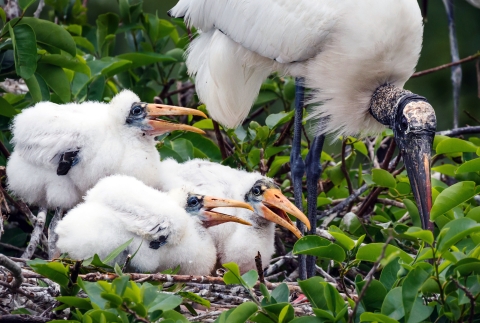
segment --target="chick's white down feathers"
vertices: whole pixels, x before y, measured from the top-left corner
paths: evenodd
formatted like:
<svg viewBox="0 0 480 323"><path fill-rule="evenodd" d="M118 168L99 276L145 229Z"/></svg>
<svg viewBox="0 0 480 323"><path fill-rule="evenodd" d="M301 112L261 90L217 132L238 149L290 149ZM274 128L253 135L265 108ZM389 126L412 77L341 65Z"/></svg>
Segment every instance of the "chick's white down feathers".
<svg viewBox="0 0 480 323"><path fill-rule="evenodd" d="M216 262L216 253L214 243L198 217L187 213L185 207L188 193L186 188L177 189L164 193L147 186L135 178L121 175L114 175L103 179L87 193L84 202L72 209L58 225L55 231L59 235L58 247L62 252L66 252L74 259L86 259L97 253L102 260L117 247L133 237L133 242L112 263L123 264L128 254L134 254L138 248L137 253L129 263L133 270L141 272L157 272L181 265L180 274L209 275ZM161 240L166 242L157 249L150 248L150 242Z"/></svg>
<svg viewBox="0 0 480 323"><path fill-rule="evenodd" d="M190 73L196 76L196 88L200 98L206 105L212 118L231 128L238 126L245 118L259 91L262 81L273 71L305 78L305 85L314 90L309 102L315 106L310 110L309 117L318 120L322 117L328 117L328 123L322 124L317 123L312 132L335 132L348 135L380 132L385 128L369 114L369 104L373 93L378 87L387 83L402 87L414 71L421 50L423 29L421 12L416 0L321 0L266 0L258 1L236 0L180 0L171 11L172 16L185 17L186 22L201 30L200 35L189 47L187 65Z"/></svg>
<svg viewBox="0 0 480 323"><path fill-rule="evenodd" d="M227 214L234 215L252 223L252 226L246 226L235 223L227 223L209 228L208 231L211 235L217 248L218 259L220 264L231 262L236 262L239 266L242 273L256 268L254 259L258 251L262 254L263 265L268 264L275 251L274 240L275 224L248 210L239 208L217 208L218 211ZM163 190L168 190L179 185L189 185L197 194L206 194L243 201L246 195L257 181L266 177L258 173L251 173L204 160L194 159L181 164L172 159L168 159L161 162L161 185Z"/></svg>
<svg viewBox="0 0 480 323"><path fill-rule="evenodd" d="M141 100L132 92L124 90L113 98L110 103L88 102L59 105L49 102L41 102L30 108L26 109L14 119L12 127L14 150L8 162L7 169L9 189L28 203L37 205L46 204L49 208L58 207L69 209L82 200L82 195L103 177L113 174L127 174L135 177L154 187L158 175L159 155L155 147L154 138L145 134L139 127L127 125L126 120L132 104ZM66 151L78 150L78 164L74 166L63 176L58 176L56 172L61 155Z"/></svg>

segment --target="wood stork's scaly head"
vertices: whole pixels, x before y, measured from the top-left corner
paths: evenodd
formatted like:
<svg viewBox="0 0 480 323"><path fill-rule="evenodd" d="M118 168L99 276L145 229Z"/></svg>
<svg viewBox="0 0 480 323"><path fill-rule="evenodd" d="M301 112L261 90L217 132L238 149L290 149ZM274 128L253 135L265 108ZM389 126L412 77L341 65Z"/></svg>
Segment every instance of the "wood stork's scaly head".
<svg viewBox="0 0 480 323"><path fill-rule="evenodd" d="M256 182L245 196L245 201L251 205L255 210L256 214L270 221L280 225L289 230L297 236L297 238L301 238L302 234L292 222L287 214L288 213L302 221L310 230L310 223L307 217L292 203L284 196L279 188L271 181L267 179L261 179Z"/></svg>
<svg viewBox="0 0 480 323"><path fill-rule="evenodd" d="M189 131L204 134L202 130L188 125L180 124L176 124L163 120L156 120L156 118L163 116L193 115L208 118L205 114L199 110L173 106L158 104L152 104L141 102L138 96L129 90L124 90L114 97L109 105L114 109L112 115L115 117L119 124L126 125L130 127L136 127L141 132L149 136L155 136L177 130Z"/></svg>
<svg viewBox="0 0 480 323"><path fill-rule="evenodd" d="M372 99L370 110L373 116L380 122L391 127L393 131L396 143L402 154L404 162L410 181L413 193L421 215L422 225L424 229L433 229L433 223L429 222L432 203L431 188L430 159L432 147L436 129L436 119L435 112L432 106L428 103L426 99L410 92L390 85L386 85L378 88Z"/></svg>

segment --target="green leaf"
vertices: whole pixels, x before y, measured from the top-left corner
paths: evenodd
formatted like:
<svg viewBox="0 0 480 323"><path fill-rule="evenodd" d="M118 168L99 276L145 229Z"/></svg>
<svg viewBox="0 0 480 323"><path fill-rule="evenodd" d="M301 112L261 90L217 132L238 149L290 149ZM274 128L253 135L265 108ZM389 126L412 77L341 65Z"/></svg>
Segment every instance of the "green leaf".
<svg viewBox="0 0 480 323"><path fill-rule="evenodd" d="M373 262L376 262L382 253L383 248L385 243L370 243L370 244L360 247L357 253L356 258L357 260ZM409 263L413 262L413 258L404 251L397 247L392 245L388 245L385 251L384 259L390 257L394 253L398 253L398 255L404 262Z"/></svg>
<svg viewBox="0 0 480 323"><path fill-rule="evenodd" d="M32 4L37 0L19 0L18 3L19 7L24 11Z"/></svg>
<svg viewBox="0 0 480 323"><path fill-rule="evenodd" d="M399 263L399 262L394 260L388 263L381 272L380 281L385 287L387 290L391 290L395 284L398 278L397 279L397 274L401 267Z"/></svg>
<svg viewBox="0 0 480 323"><path fill-rule="evenodd" d="M456 171L456 174L466 173L473 172L479 172L480 170L480 158L477 158L466 162L458 167Z"/></svg>
<svg viewBox="0 0 480 323"><path fill-rule="evenodd" d="M70 102L70 83L63 69L57 66L48 64L43 64L39 63L37 69L37 73L44 79L46 83L61 100L65 103Z"/></svg>
<svg viewBox="0 0 480 323"><path fill-rule="evenodd" d="M255 107L258 107L270 102L278 99L278 95L274 92L269 90L261 90L254 104Z"/></svg>
<svg viewBox="0 0 480 323"><path fill-rule="evenodd" d="M110 303L109 307L118 307L122 305L123 301L123 299L119 296L115 294L106 292L103 292L99 295Z"/></svg>
<svg viewBox="0 0 480 323"><path fill-rule="evenodd" d="M242 275L242 278L243 280L249 288L253 288L255 285L258 279L258 274L256 270L251 270Z"/></svg>
<svg viewBox="0 0 480 323"><path fill-rule="evenodd" d="M432 171L438 172L445 175L449 176L454 177L457 170L457 168L455 165L449 164L445 164L443 165L442 165L435 167L432 168Z"/></svg>
<svg viewBox="0 0 480 323"><path fill-rule="evenodd" d="M407 210L409 213L413 223L416 227L422 228L422 225L420 215L417 207L414 202L408 199L404 199L403 202L407 209Z"/></svg>
<svg viewBox="0 0 480 323"><path fill-rule="evenodd" d="M210 301L207 300L194 293L190 292L178 292L178 295L184 298L206 307L206 308L210 308L211 304L210 305Z"/></svg>
<svg viewBox="0 0 480 323"><path fill-rule="evenodd" d="M117 58L111 57L104 57L103 59L86 62L90 68L92 77L98 75L102 75L108 78L127 70L130 69L132 62L127 60L122 60Z"/></svg>
<svg viewBox="0 0 480 323"><path fill-rule="evenodd" d="M396 187L396 181L392 174L385 170L381 169L374 169L373 168L372 173L373 174L372 179L377 185L381 187L394 188Z"/></svg>
<svg viewBox="0 0 480 323"><path fill-rule="evenodd" d="M80 287L88 296L90 298L91 302L100 308L105 308L105 304L108 302L99 295L104 291L100 286L98 283L84 282L81 278L77 278L77 283Z"/></svg>
<svg viewBox="0 0 480 323"><path fill-rule="evenodd" d="M162 318L166 320L170 319L171 319L176 323L189 323L191 322L184 317L184 316L177 312L173 310L168 310L170 311L165 311L162 316ZM164 321L166 322L168 321Z"/></svg>
<svg viewBox="0 0 480 323"><path fill-rule="evenodd" d="M393 319L398 320L402 319L405 315L405 310L403 304L399 303L402 298L402 287L396 287L388 292L382 305L381 313Z"/></svg>
<svg viewBox="0 0 480 323"><path fill-rule="evenodd" d="M8 26L13 45L14 53L15 68L18 75L23 78L26 79L30 78L34 74L37 67L37 51L35 34L32 28L27 25L18 25L13 29L10 23Z"/></svg>
<svg viewBox="0 0 480 323"><path fill-rule="evenodd" d="M0 7L0 17L5 25L6 22L6 15L4 9Z"/></svg>
<svg viewBox="0 0 480 323"><path fill-rule="evenodd" d="M70 306L76 307L80 309L90 310L92 307L91 303L89 299L82 298L70 296L61 296L56 298L59 301Z"/></svg>
<svg viewBox="0 0 480 323"><path fill-rule="evenodd" d="M430 245L432 245L434 241L433 233L429 230L423 230L417 227L412 227L407 230L404 234L412 237L417 238L429 244Z"/></svg>
<svg viewBox="0 0 480 323"><path fill-rule="evenodd" d="M107 263L108 263L113 260L123 251L130 245L133 240L133 238L130 239L118 247L116 248L108 255L102 260L102 262Z"/></svg>
<svg viewBox="0 0 480 323"><path fill-rule="evenodd" d="M338 262L344 262L346 255L344 249L336 244L332 244L329 240L316 236L306 236L296 242L293 250L294 254L304 254L313 255L321 258L334 260Z"/></svg>
<svg viewBox="0 0 480 323"><path fill-rule="evenodd" d="M195 143L194 148L199 150L214 162L221 162L222 160L221 153L219 147L211 140L199 134L194 133L190 132L184 132L180 137L188 140L193 143Z"/></svg>
<svg viewBox="0 0 480 323"><path fill-rule="evenodd" d="M12 105L2 97L0 97L0 115L3 116L10 118L17 114L18 113Z"/></svg>
<svg viewBox="0 0 480 323"><path fill-rule="evenodd" d="M233 284L245 285L245 283L242 278L240 272L239 268L237 264L233 262L221 265L228 270L224 275L223 278L224 281L226 285Z"/></svg>
<svg viewBox="0 0 480 323"><path fill-rule="evenodd" d="M68 271L67 267L62 264L58 262L47 262L39 260L33 260L26 263L36 272L44 276L57 283L62 287L66 288L70 280L68 275Z"/></svg>
<svg viewBox="0 0 480 323"><path fill-rule="evenodd" d="M251 316L258 310L257 305L251 302L247 302L240 305L232 311L230 315L228 317L228 323L245 323L249 318Z"/></svg>
<svg viewBox="0 0 480 323"><path fill-rule="evenodd" d="M76 56L76 46L74 41L72 37L69 32L59 25L46 20L39 19L27 17L23 17L17 25L29 25L35 32L36 37L36 41L41 44L45 44L59 49L64 51L68 53L72 56Z"/></svg>
<svg viewBox="0 0 480 323"><path fill-rule="evenodd" d="M325 282L322 277L315 276L303 281L299 281L298 283L304 294L314 308L320 308L324 306L325 302L324 295L320 293L321 283Z"/></svg>
<svg viewBox="0 0 480 323"><path fill-rule="evenodd" d="M168 146L164 145L158 149L159 152L162 160L169 159L167 158L172 158L176 160L176 161L180 163L184 162L183 158L176 152Z"/></svg>
<svg viewBox="0 0 480 323"><path fill-rule="evenodd" d="M476 152L478 148L477 146L470 142L461 139L455 138L450 138L443 140L437 145L436 149L436 153L439 154L459 153L468 152Z"/></svg>
<svg viewBox="0 0 480 323"><path fill-rule="evenodd" d="M171 141L171 143L172 149L179 155L180 155L183 160L186 161L194 158L193 148L193 144L189 140L183 139L177 139L173 141Z"/></svg>
<svg viewBox="0 0 480 323"><path fill-rule="evenodd" d="M480 232L480 224L473 220L469 218L461 218L452 221L446 224L442 229L438 237L438 242L437 247L440 254L442 254L459 241L465 237L471 234L476 232Z"/></svg>
<svg viewBox="0 0 480 323"><path fill-rule="evenodd" d="M343 248L348 251L352 250L355 246L355 242L350 238L346 235L342 233L338 232L329 231L329 232L335 239L335 243L339 245Z"/></svg>
<svg viewBox="0 0 480 323"><path fill-rule="evenodd" d="M154 302L153 302L148 310L150 313L158 310L167 311L172 310L181 304L183 300L182 299L181 297L174 295L162 293L159 293Z"/></svg>
<svg viewBox="0 0 480 323"><path fill-rule="evenodd" d="M143 66L147 66L155 63L162 62L176 62L176 60L172 57L156 53L141 53L135 52L137 53L127 53L116 56L118 58L123 60L127 60L132 62L132 68L137 68Z"/></svg>
<svg viewBox="0 0 480 323"><path fill-rule="evenodd" d="M199 121L193 124L194 127L204 130L214 130L213 121L212 119L206 119Z"/></svg>
<svg viewBox="0 0 480 323"><path fill-rule="evenodd" d="M90 68L85 64L79 61L75 58L70 59L61 55L53 54L51 55L43 55L40 60L41 63L49 64L58 66L67 69L82 73L90 77Z"/></svg>
<svg viewBox="0 0 480 323"><path fill-rule="evenodd" d="M118 28L120 20L116 14L110 12L105 14L99 15L96 21L97 27L97 49L100 53L102 57L109 56L110 52L113 48L115 37L114 35Z"/></svg>
<svg viewBox="0 0 480 323"><path fill-rule="evenodd" d="M472 198L475 194L475 182L466 181L460 182L449 187L441 192L436 199L432 207L430 215L431 221L435 221L436 218L451 210L455 207L467 201Z"/></svg>
<svg viewBox="0 0 480 323"><path fill-rule="evenodd" d="M294 317L294 311L293 307L289 304L288 304L284 306L279 315L279 321L277 322L281 323L290 322Z"/></svg>
<svg viewBox="0 0 480 323"><path fill-rule="evenodd" d="M405 322L412 322L410 319L414 305L421 287L430 276L429 272L423 270L420 266L416 266L413 270L411 270L405 279L402 288L402 296L403 306L405 310ZM415 322L419 321L414 321Z"/></svg>
<svg viewBox="0 0 480 323"><path fill-rule="evenodd" d="M93 44L87 39L83 37L75 36L73 36L73 39L76 45L85 49L91 54L92 54L95 52L95 48Z"/></svg>
<svg viewBox="0 0 480 323"><path fill-rule="evenodd" d="M360 319L361 322L372 322L391 323L398 323L398 321L391 318L382 314L366 312L361 314Z"/></svg>
<svg viewBox="0 0 480 323"><path fill-rule="evenodd" d="M274 129L291 120L294 114L294 110L290 112L282 112L275 114L271 114L266 118L265 123L270 129Z"/></svg>
<svg viewBox="0 0 480 323"><path fill-rule="evenodd" d="M29 89L29 91L32 97L35 102L45 101L49 101L50 99L50 90L49 90L47 85L43 78L37 73L36 72L33 76L28 79L25 79L25 82Z"/></svg>
<svg viewBox="0 0 480 323"><path fill-rule="evenodd" d="M373 279L370 284L364 296L361 301L364 308L368 311L380 310L385 297L387 295L387 291L383 284L377 280ZM356 284L358 294L360 294L366 282L363 281Z"/></svg>
<svg viewBox="0 0 480 323"><path fill-rule="evenodd" d="M480 223L480 207L476 207L472 209L471 209L466 216L468 218L470 218L474 220L478 223Z"/></svg>
<svg viewBox="0 0 480 323"><path fill-rule="evenodd" d="M290 159L290 157L288 156L275 156L274 162L272 164L267 174L268 177L274 177L284 164L288 163Z"/></svg>
<svg viewBox="0 0 480 323"><path fill-rule="evenodd" d="M278 286L272 291L271 296L272 297L279 303L286 302L284 303L288 302L289 296L289 290L287 284L283 283Z"/></svg>

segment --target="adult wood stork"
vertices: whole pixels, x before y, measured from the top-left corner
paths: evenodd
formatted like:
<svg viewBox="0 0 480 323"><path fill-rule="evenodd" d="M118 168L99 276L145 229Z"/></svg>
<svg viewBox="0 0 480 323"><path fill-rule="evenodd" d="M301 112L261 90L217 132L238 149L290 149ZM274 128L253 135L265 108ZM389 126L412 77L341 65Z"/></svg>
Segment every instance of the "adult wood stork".
<svg viewBox="0 0 480 323"><path fill-rule="evenodd" d="M316 120L314 132L318 135L307 159L308 211L313 233L315 229L316 206L316 188L321 171L319 159L325 133L332 132L343 135L362 135L381 132L386 125L393 129L396 142L401 151L421 215L424 229L434 225L428 221L431 201L429 156L436 127L435 112L426 99L402 88L414 71L422 45L422 16L416 0L344 0L301 0L297 1L275 0L253 1L180 0L170 12L173 17L184 17L186 22L200 30L200 34L189 46L187 64L190 74L196 75L196 87L199 97L207 106L211 117L228 127L238 126L246 117L265 78L274 71L304 78L303 84L314 91L308 102L314 105L310 111L308 118ZM297 137L292 148L291 167L295 185L300 185L303 168ZM297 98L296 111L301 109L302 93ZM300 134L298 127L301 118L296 119L296 134Z"/></svg>
<svg viewBox="0 0 480 323"><path fill-rule="evenodd" d="M111 263L123 264L128 254L134 254L138 248L137 254L130 260L130 265L133 270L141 272L156 272L180 266L180 274L209 275L216 263L216 250L212 239L205 228L211 226L227 222L235 222L247 225L251 224L242 219L213 211L212 208L223 207L235 207L251 209L249 205L243 202L189 193L186 187L175 189L165 193L150 187L130 176L115 175L103 179L88 192L84 202L72 209L58 225L56 231L59 236L58 248L74 259L85 259L97 254L103 259L120 245L133 238L131 245Z"/></svg>
<svg viewBox="0 0 480 323"><path fill-rule="evenodd" d="M254 259L258 252L261 253L264 264L268 264L275 251L274 242L275 224L279 224L292 232L299 238L303 235L291 221L287 214L291 214L310 227L309 221L306 216L286 198L272 180L258 173L251 173L200 159L194 159L181 164L172 159L162 161L160 169L163 176L159 179L164 190L168 190L178 185L186 185L196 192L212 194L238 200L243 200L256 210L252 213L243 209L218 209L223 212L237 216L251 223L251 227L228 224L208 229L216 243L219 263L237 262L242 273L256 268Z"/></svg>
<svg viewBox="0 0 480 323"><path fill-rule="evenodd" d="M201 111L196 110L162 105L142 103L133 92L125 90L114 97L110 103L89 102L60 105L49 102L42 102L25 110L14 118L12 128L12 142L15 147L7 166L8 188L27 203L44 207L68 209L80 202L83 195L103 177L113 174L127 174L135 177L150 185L155 185L158 175L159 155L155 145L154 136L175 130L183 130L204 133L199 129L186 125L172 123L154 119L159 116L188 114L206 117ZM52 223L53 226L61 215L60 210Z"/></svg>

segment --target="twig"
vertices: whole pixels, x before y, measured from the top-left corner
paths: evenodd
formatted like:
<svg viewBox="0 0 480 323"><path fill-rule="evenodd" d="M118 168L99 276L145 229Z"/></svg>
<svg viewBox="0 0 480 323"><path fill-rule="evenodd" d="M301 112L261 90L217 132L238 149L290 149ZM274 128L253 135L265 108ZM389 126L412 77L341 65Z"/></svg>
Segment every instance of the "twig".
<svg viewBox="0 0 480 323"><path fill-rule="evenodd" d="M21 201L17 201L12 198L4 188L0 185L0 189L2 193L8 201L14 205L20 212L24 214L31 223L33 226L37 220L31 211L25 203Z"/></svg>
<svg viewBox="0 0 480 323"><path fill-rule="evenodd" d="M220 130L219 125L215 120L212 120L216 137L221 153L222 159L225 160L228 156L225 148L225 144L224 139L222 135Z"/></svg>
<svg viewBox="0 0 480 323"><path fill-rule="evenodd" d="M37 215L37 219L33 232L32 232L30 241L25 251L22 255L21 258L25 258L30 259L33 255L42 235L45 223L47 213L47 209L44 207L40 207Z"/></svg>
<svg viewBox="0 0 480 323"><path fill-rule="evenodd" d="M45 5L45 0L40 0L37 8L35 12L34 11L34 16L35 18L39 18L42 11Z"/></svg>
<svg viewBox="0 0 480 323"><path fill-rule="evenodd" d="M20 267L14 262L4 255L0 253L0 265L8 269L12 274L14 278L14 281L11 287L13 290L17 290L20 286L23 283L24 279L22 275L22 271Z"/></svg>
<svg viewBox="0 0 480 323"><path fill-rule="evenodd" d="M260 283L265 284L265 279L263 270L262 259L260 252L258 251L257 257L256 255L255 258L255 262L257 271L259 278Z"/></svg>
<svg viewBox="0 0 480 323"><path fill-rule="evenodd" d="M459 128L451 130L447 130L435 133L438 135L441 135L451 137L456 137L461 135L470 134L476 134L480 133L480 126L466 126L468 127Z"/></svg>
<svg viewBox="0 0 480 323"><path fill-rule="evenodd" d="M358 306L365 294L368 288L372 281L375 273L380 265L381 260L384 258L386 250L390 241L392 240L392 236L389 236L386 241L382 249L381 255L379 256L377 260L374 264L372 268L369 272L365 278L365 283L358 297L355 301L355 305L352 312L349 316L349 318L348 323L352 323L354 321L358 307Z"/></svg>
<svg viewBox="0 0 480 323"><path fill-rule="evenodd" d="M191 84L191 85L186 86L176 90L169 92L165 94L164 94L163 98L167 98L180 93L183 93L191 89L193 89L195 88L195 84Z"/></svg>
<svg viewBox="0 0 480 323"><path fill-rule="evenodd" d="M4 156L7 160L10 157L10 153L2 141L0 141L0 151Z"/></svg>
<svg viewBox="0 0 480 323"><path fill-rule="evenodd" d="M131 254L128 254L124 263L122 267L122 272L124 273L131 260L132 256Z"/></svg>
<svg viewBox="0 0 480 323"><path fill-rule="evenodd" d="M123 305L123 310L125 310L125 311L133 316L134 316L136 322L137 321L146 323L150 323L150 321L144 318L139 316L136 312L132 310L128 307L127 303L124 302Z"/></svg>
<svg viewBox="0 0 480 323"><path fill-rule="evenodd" d="M316 271L322 276L326 279L326 281L336 284L337 284L337 281L331 276L320 267L317 264L316 267Z"/></svg>
<svg viewBox="0 0 480 323"><path fill-rule="evenodd" d="M321 227L321 228L325 229L328 224L336 217L337 213L343 211L344 208L356 199L362 194L369 189L368 184L365 184L348 197L342 202L335 206L327 210L321 212L317 215L317 219L321 219L325 217L327 217L331 215L335 215L334 216L329 222L326 218Z"/></svg>
<svg viewBox="0 0 480 323"><path fill-rule="evenodd" d="M212 311L204 314L200 315L194 317L194 320L197 321L208 318L215 316L218 316L222 314L224 312L222 311Z"/></svg>
<svg viewBox="0 0 480 323"><path fill-rule="evenodd" d="M44 323L49 321L52 319L45 317L37 316L22 314L18 315L0 315L0 322L13 323Z"/></svg>
<svg viewBox="0 0 480 323"><path fill-rule="evenodd" d="M427 74L433 73L444 69L471 61L472 61L480 57L480 52L476 54L472 55L458 61L442 65L429 69L415 73L410 78L414 78L423 76Z"/></svg>
<svg viewBox="0 0 480 323"><path fill-rule="evenodd" d="M458 280L452 277L452 280L458 288L462 290L469 299L470 301L470 314L468 322L471 323L473 323L474 318L475 314L475 301L476 297L464 286L460 284Z"/></svg>
<svg viewBox="0 0 480 323"><path fill-rule="evenodd" d="M70 288L75 284L76 284L78 276L80 271L81 265L83 261L76 261L71 271L70 278L70 282L69 280L68 287Z"/></svg>
<svg viewBox="0 0 480 323"><path fill-rule="evenodd" d="M353 194L354 190L353 187L350 177L349 173L346 167L346 153L347 139L345 139L344 141L343 139L342 147L341 158L342 160L341 169L344 175L347 182L348 188L349 190L349 194Z"/></svg>
<svg viewBox="0 0 480 323"><path fill-rule="evenodd" d="M478 119L469 112L465 110L463 112L469 117L473 120L479 124L480 124L480 120Z"/></svg>
<svg viewBox="0 0 480 323"><path fill-rule="evenodd" d="M244 125L248 123L258 116L263 112L265 111L264 106L263 106L259 108L252 113L243 121L242 125Z"/></svg>
<svg viewBox="0 0 480 323"><path fill-rule="evenodd" d="M57 248L56 245L58 240L58 236L55 231L56 228L58 223L62 218L63 214L63 209L61 208L56 208L55 214L54 215L50 222L48 229L48 255L49 259L52 259L57 258L60 256L60 252Z"/></svg>

